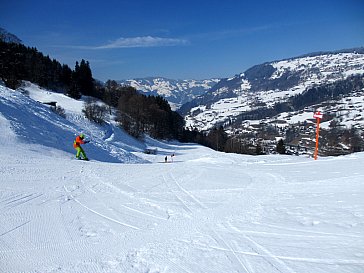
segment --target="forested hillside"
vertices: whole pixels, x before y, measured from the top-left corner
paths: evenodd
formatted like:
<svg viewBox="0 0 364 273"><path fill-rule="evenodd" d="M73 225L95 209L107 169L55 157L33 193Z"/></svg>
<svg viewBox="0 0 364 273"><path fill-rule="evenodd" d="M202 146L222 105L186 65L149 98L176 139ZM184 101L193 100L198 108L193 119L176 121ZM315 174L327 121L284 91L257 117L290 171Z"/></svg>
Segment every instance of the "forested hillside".
<svg viewBox="0 0 364 273"><path fill-rule="evenodd" d="M120 126L133 136L140 137L145 133L157 138L168 138L183 139L183 135L184 119L177 113L172 111L167 101L160 96L155 97L143 95L138 93L135 88L118 84L114 81L110 80L104 84L97 81L93 78L89 62L82 59L79 63L77 60L73 71L68 65L61 64L56 60L44 55L35 48L28 47L20 43L6 38L9 34L1 36L0 45L0 78L8 88L16 89L20 87L23 81L27 81L38 84L39 86L65 94L76 99L80 99L82 95L89 96L102 101L110 107L117 109L117 115ZM97 123L101 123L105 122L106 114L106 109L96 104L85 104L84 112L87 118Z"/></svg>

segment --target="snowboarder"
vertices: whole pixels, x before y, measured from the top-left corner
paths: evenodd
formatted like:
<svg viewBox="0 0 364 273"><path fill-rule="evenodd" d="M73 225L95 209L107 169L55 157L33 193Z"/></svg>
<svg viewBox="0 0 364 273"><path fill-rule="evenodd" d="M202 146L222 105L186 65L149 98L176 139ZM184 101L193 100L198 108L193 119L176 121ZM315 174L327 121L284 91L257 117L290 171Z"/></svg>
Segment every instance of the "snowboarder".
<svg viewBox="0 0 364 273"><path fill-rule="evenodd" d="M81 148L81 144L85 144L90 142L86 140L83 139L85 138L84 134L81 133L81 134L77 136L73 144L73 146L76 150L77 151L76 156L77 159L89 160L86 155L82 147ZM82 154L82 158L80 157Z"/></svg>

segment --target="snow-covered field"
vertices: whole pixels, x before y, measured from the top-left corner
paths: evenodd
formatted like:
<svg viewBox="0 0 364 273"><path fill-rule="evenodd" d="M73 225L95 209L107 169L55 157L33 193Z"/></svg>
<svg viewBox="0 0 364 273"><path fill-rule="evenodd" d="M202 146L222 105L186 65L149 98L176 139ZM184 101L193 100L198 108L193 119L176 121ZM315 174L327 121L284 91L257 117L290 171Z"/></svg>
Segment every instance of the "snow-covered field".
<svg viewBox="0 0 364 273"><path fill-rule="evenodd" d="M364 273L364 152L341 157L320 158L314 162L313 158L271 155L258 157L220 153L198 145L160 142L147 138L144 144L130 138L112 123L102 126L92 125L82 117L79 108L66 97L29 87L29 97L0 86L0 272L184 272L313 273ZM92 162L73 160L72 138L81 130L92 140L85 149ZM67 120L57 116L46 107L32 99L49 100L48 96L60 96L67 115ZM157 155L141 153L146 148L157 149ZM167 154L169 163L162 163Z"/></svg>

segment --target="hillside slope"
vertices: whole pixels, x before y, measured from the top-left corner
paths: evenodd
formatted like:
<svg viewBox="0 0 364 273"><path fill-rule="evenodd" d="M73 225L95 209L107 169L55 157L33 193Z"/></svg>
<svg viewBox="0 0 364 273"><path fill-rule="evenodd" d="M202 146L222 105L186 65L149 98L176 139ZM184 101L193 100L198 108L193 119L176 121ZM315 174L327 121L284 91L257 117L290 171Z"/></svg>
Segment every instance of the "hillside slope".
<svg viewBox="0 0 364 273"><path fill-rule="evenodd" d="M292 273L299 272L361 273L364 265L364 206L362 199L364 192L364 153L358 153L348 156L319 158L316 162L312 158L272 155L259 157L220 153L199 145L161 142L147 138L144 144L131 139L111 123L104 126L91 125L80 113L82 103L29 84L23 94L0 86L0 271L9 273L22 272L36 273L117 272L129 273L162 272L178 273L183 272L209 273L236 272ZM92 139L91 145L85 147L92 161L88 162L73 160L72 140L80 130ZM36 101L56 101L65 108L67 119L59 117L45 105ZM145 147L156 150L156 154L146 154L142 152ZM169 163L163 163L166 155Z"/></svg>
<svg viewBox="0 0 364 273"><path fill-rule="evenodd" d="M63 152L70 158L74 156L73 142L78 133L83 132L91 142L85 148L89 157L95 160L107 162L145 162L131 153L145 149L145 145L136 141L114 124L110 122L103 125L96 125L87 120L82 113L83 104L83 100L78 101L61 94L42 89L32 84L28 83L22 89L23 92L13 90L0 86L0 112L6 120L8 120L20 141L44 146L44 153L47 153L48 148L54 148ZM55 113L49 106L41 103L56 101L57 105L65 109L66 115L66 119Z"/></svg>
<svg viewBox="0 0 364 273"><path fill-rule="evenodd" d="M219 124L234 123L239 115L253 110L270 108L279 103L284 102L295 96L303 93L312 88L323 86L344 80L351 76L364 74L364 52L355 50L351 52L327 53L316 54L258 65L249 69L244 73L235 76L231 78L222 80L204 95L181 107L180 111L186 115L187 126L201 130L208 130Z"/></svg>

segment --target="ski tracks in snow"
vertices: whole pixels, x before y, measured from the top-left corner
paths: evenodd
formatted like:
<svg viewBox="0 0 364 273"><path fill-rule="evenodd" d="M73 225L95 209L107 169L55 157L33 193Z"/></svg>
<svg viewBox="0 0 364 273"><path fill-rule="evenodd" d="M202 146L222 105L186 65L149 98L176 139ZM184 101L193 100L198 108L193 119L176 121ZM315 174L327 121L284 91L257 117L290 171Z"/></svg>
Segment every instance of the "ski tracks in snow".
<svg viewBox="0 0 364 273"><path fill-rule="evenodd" d="M215 227L216 223L208 223L205 227L208 234L204 235L213 239L217 244L217 246L211 244L207 247L216 251L222 251L231 263L232 268L237 272L255 273L260 271L256 271L256 268L264 268L265 272L297 273L282 260L272 253L265 247L254 240L254 239L243 234L239 234L230 227L226 227L227 222L223 221ZM268 173L266 177L264 177L265 183L264 191L260 194L254 194L254 185L247 185L246 192L242 191L238 191L237 194L242 193L243 195L242 202L245 203L244 209L240 212L246 215L251 214L254 219L259 216L262 205L266 202L274 197L274 192L272 189L276 183L280 183L284 182L284 178L278 175ZM250 172L245 174L250 177ZM237 235L239 236L232 236L232 233ZM249 216L248 218L244 221L249 221ZM224 220L223 216L220 220ZM258 262L260 266L256 266Z"/></svg>
<svg viewBox="0 0 364 273"><path fill-rule="evenodd" d="M33 200L42 196L44 194L42 193L19 193L10 196L1 201L0 202L0 209L1 211L5 211L11 209L29 202Z"/></svg>
<svg viewBox="0 0 364 273"><path fill-rule="evenodd" d="M327 270L332 266L340 265L350 267L357 267L364 266L364 260L359 258L357 259L346 259L339 251L342 246L343 250L350 240L352 245L359 245L362 238L359 234L349 234L330 232L323 232L319 230L311 229L304 229L280 226L276 224L270 224L266 219L250 221L236 218L219 224L219 232L215 231L215 235L214 239L220 246L214 248L234 255L239 263L246 272L253 273L252 268L264 268L265 272L276 272L289 273L300 272L293 269L290 265L301 263L317 264L320 269ZM253 197L262 196L261 199L251 200L254 204L250 207L261 206L263 210L259 212L264 217L264 203L271 204L273 199L278 201L281 197L281 190L286 190L287 185L283 176L275 173L266 173L267 179L264 187L261 187L262 192L260 194L254 193L254 187L251 188ZM326 244L328 248L332 247L337 248L338 258L329 257L325 258L325 254L316 252ZM307 253L306 248L311 250L313 257L289 256L287 250L292 249L295 254L303 250ZM288 246L277 248L280 244L281 238L289 238L290 242ZM239 257L251 257L248 259L239 259ZM259 258L259 266L256 265ZM250 268L250 264L255 265ZM235 248L231 247L235 244Z"/></svg>
<svg viewBox="0 0 364 273"><path fill-rule="evenodd" d="M73 200L82 207L91 212L107 220L122 226L130 228L136 230L140 230L140 228L130 224L118 220L111 217L99 212L87 205L82 202L72 194L71 190L70 190L64 185L63 187L65 191L70 198L70 200ZM80 174L81 179L81 184L85 192L88 189L84 181L85 180L84 175L81 175ZM84 170L83 166L80 170L81 174L83 173L84 174ZM103 201L102 203L106 208L108 211L108 208ZM98 199L94 193L92 195L96 198Z"/></svg>
<svg viewBox="0 0 364 273"><path fill-rule="evenodd" d="M167 174L168 175L162 174L164 184L165 184L168 189L176 198L181 204L187 213L191 214L193 213L195 209L207 209L207 207L200 201L190 192L181 186L177 179L174 176L170 170Z"/></svg>
<svg viewBox="0 0 364 273"><path fill-rule="evenodd" d="M343 265L364 265L364 260L358 259L342 259L307 257L296 257L279 254L275 254L266 247L261 244L255 239L253 239L253 235L259 238L270 238L273 240L278 240L284 237L292 237L300 239L296 247L299 248L303 240L308 239L310 244L314 245L317 243L317 239L330 239L337 236L345 236L341 234L327 233L320 233L305 231L294 229L288 229L290 233L281 233L275 232L259 231L259 227L266 227L266 225L262 225L260 224L254 227L254 230L243 230L236 226L229 223L225 231L226 233L230 232L232 237L237 238L245 239L252 249L254 249L254 253L237 252L245 255L261 257L268 261L273 266L281 272L296 272L286 265L284 261L319 264L330 265L334 265L338 264ZM283 230L285 230L285 227L271 226ZM290 234L294 231L299 234Z"/></svg>
<svg viewBox="0 0 364 273"><path fill-rule="evenodd" d="M9 233L18 229L19 228L20 228L25 225L29 223L30 222L32 221L30 220L27 221L21 224L16 226L17 227L12 228L9 230L7 230L7 231L0 234L0 237L5 235Z"/></svg>
<svg viewBox="0 0 364 273"><path fill-rule="evenodd" d="M120 187L108 182L106 178L98 174L91 169L85 169L89 165L85 165L80 168L80 183L74 185L72 190L69 186L64 185L64 190L69 200L73 200L79 205L90 212L104 219L122 226L135 230L142 230L146 228L151 227L162 221L167 221L169 217L167 212L165 215L157 211L153 212L151 210L156 207L159 208L159 204L154 204L149 200L138 196L139 192L134 188L124 183L120 183Z"/></svg>
<svg viewBox="0 0 364 273"><path fill-rule="evenodd" d="M122 222L98 212L85 205L77 199L75 198L71 195L72 199L76 202L81 206L88 210L89 211L95 214L100 216L101 217L110 221L126 227L128 227L136 230L140 230L140 228L126 223ZM66 187L65 190L67 191Z"/></svg>
<svg viewBox="0 0 364 273"><path fill-rule="evenodd" d="M63 258L65 254L60 250L67 248L70 255L79 255L81 259L89 254L89 246L83 237L75 240L77 231L77 227L64 220L62 214L59 209L61 205L59 197L54 199L58 194L53 195L40 193L31 193L20 192L16 193L10 193L3 194L0 200L0 268L5 269L6 267L6 272L27 272L31 268L37 268L42 271L40 268L45 264L54 262ZM36 261L31 257L37 257Z"/></svg>
<svg viewBox="0 0 364 273"><path fill-rule="evenodd" d="M236 272L244 272L248 273L263 272L298 273L302 271L293 269L290 265L299 263L304 264L314 264L318 265L317 270L321 267L326 272L330 266L349 266L364 267L364 259L352 259L325 257L325 253L315 253L315 247L312 252L313 257L292 256L276 252L280 250L275 249L282 237L298 237L297 246L291 246L295 241L288 246L297 249L302 248L302 240L309 239L308 243L313 246L317 243L317 238L322 240L331 238L337 236L342 236L342 234L319 234L315 232L311 235L306 232L295 230L299 234L291 234L291 229L289 234L276 232L259 231L259 229L266 226L260 227L260 224L250 227L253 229L241 229L240 225L236 226L229 222L214 228L208 227L206 237L211 237L217 244L211 243L207 245L200 243L195 243L195 247L199 246L203 249L208 248L217 251L223 252L230 261L232 266ZM270 237L270 243L266 246L258 242L260 238L265 238L263 241ZM269 250L273 248L276 250Z"/></svg>
<svg viewBox="0 0 364 273"><path fill-rule="evenodd" d="M249 262L243 256L244 261L240 258L238 253L233 248L223 237L216 232L216 230L210 229L211 231L211 235L215 235L212 238L216 241L219 246L223 246L220 249L224 250L225 253L228 258L231 262L234 267L236 267L238 273L239 272L243 272L252 273L254 272Z"/></svg>

